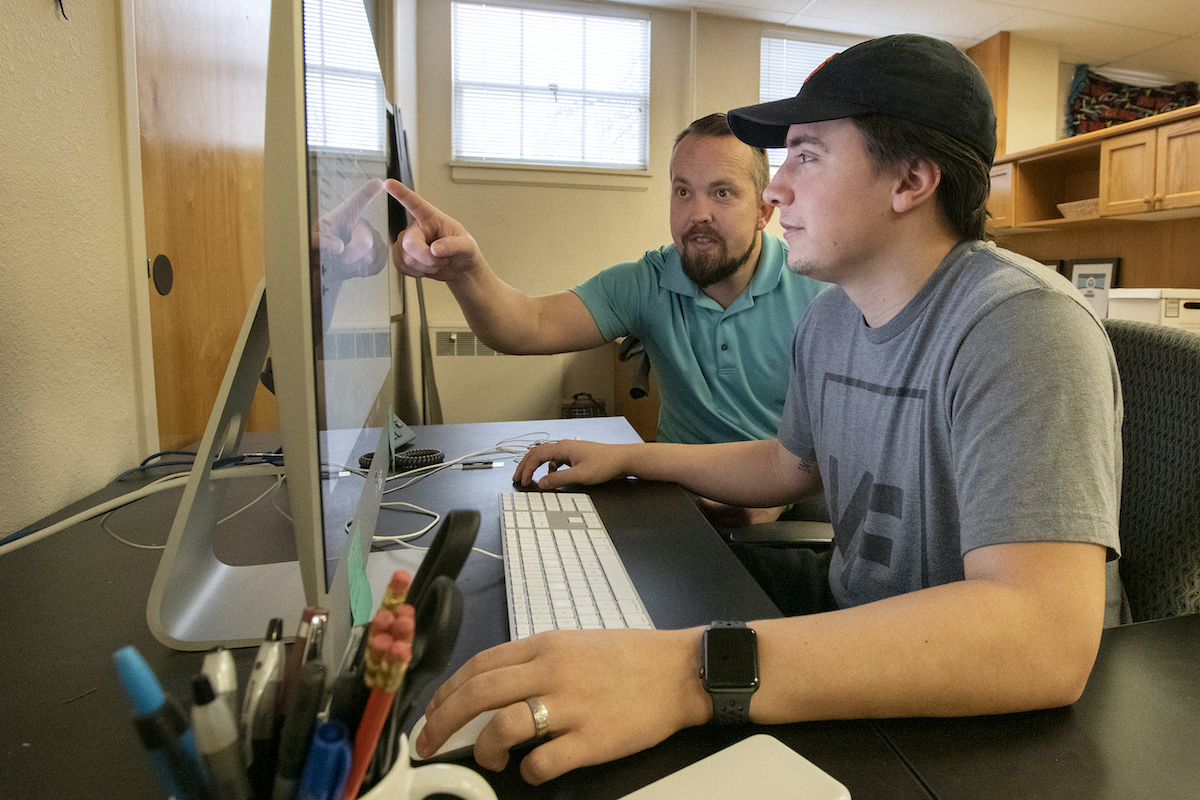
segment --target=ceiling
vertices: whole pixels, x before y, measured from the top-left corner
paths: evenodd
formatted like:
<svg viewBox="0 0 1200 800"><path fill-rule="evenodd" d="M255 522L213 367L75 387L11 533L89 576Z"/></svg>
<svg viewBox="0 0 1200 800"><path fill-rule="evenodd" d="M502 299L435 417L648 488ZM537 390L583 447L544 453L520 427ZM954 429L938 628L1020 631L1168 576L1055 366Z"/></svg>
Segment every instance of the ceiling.
<svg viewBox="0 0 1200 800"><path fill-rule="evenodd" d="M921 33L948 40L963 50L1003 31L1059 45L1060 61L1123 73L1121 79L1144 85L1166 84L1184 80L1200 80L1200 18L1196 0L921 0L691 0L690 4L669 0L634 0L636 4L676 8L684 6L709 13L746 18L777 25L861 36L867 38L905 32Z"/></svg>

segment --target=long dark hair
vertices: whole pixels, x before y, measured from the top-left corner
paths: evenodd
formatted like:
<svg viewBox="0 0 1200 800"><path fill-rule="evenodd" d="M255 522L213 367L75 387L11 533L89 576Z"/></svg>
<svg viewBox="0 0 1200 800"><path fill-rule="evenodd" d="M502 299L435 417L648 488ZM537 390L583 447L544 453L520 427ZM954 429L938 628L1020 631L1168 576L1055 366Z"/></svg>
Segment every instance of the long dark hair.
<svg viewBox="0 0 1200 800"><path fill-rule="evenodd" d="M941 181L937 191L937 202L960 241L984 238L987 224L987 202L990 191L990 165L970 146L950 136L923 125L884 114L870 114L850 118L864 136L868 154L878 169L922 158L937 165L941 172Z"/></svg>

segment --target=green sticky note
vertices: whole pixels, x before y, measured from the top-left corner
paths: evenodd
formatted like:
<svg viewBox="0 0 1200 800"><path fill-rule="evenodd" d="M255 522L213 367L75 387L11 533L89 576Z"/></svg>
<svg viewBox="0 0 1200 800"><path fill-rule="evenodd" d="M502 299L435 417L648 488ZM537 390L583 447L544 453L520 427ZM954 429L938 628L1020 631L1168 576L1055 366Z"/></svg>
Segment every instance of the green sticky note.
<svg viewBox="0 0 1200 800"><path fill-rule="evenodd" d="M354 519L350 529L350 538L346 554L352 625L368 624L372 616L373 604L372 594L358 533L358 521Z"/></svg>

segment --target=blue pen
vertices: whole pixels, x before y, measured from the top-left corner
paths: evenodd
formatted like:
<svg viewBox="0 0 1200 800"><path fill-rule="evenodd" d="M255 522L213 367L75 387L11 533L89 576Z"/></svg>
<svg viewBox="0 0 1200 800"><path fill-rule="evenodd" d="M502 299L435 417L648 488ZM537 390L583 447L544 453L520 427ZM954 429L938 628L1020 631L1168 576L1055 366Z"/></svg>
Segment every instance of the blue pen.
<svg viewBox="0 0 1200 800"><path fill-rule="evenodd" d="M352 748L348 728L341 720L331 719L318 727L314 735L295 796L295 800L340 800L348 777L352 759Z"/></svg>
<svg viewBox="0 0 1200 800"><path fill-rule="evenodd" d="M135 647L127 646L113 654L115 667L134 714L134 725L149 756L153 768L168 795L179 800L206 800L211 794L203 773L196 744L185 713L176 700L165 694L153 672Z"/></svg>

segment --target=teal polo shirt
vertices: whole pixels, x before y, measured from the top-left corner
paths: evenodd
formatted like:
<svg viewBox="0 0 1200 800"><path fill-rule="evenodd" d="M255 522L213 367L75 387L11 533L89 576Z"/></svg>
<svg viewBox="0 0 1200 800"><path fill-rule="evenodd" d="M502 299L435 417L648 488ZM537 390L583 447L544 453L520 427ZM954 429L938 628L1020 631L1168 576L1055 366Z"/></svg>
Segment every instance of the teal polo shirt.
<svg viewBox="0 0 1200 800"><path fill-rule="evenodd" d="M606 340L632 335L642 341L658 383L661 401L657 432L659 442L706 443L774 438L787 392L793 334L810 301L829 285L791 272L786 266L787 244L765 232L759 262L750 284L727 310L706 295L683 273L674 244L647 252L640 260L612 266L572 290L586 306Z"/></svg>

